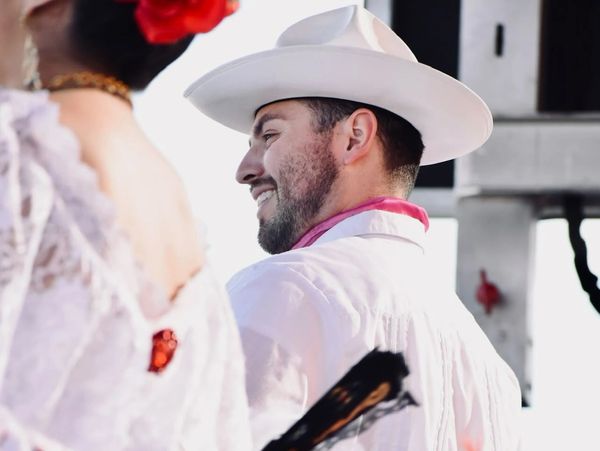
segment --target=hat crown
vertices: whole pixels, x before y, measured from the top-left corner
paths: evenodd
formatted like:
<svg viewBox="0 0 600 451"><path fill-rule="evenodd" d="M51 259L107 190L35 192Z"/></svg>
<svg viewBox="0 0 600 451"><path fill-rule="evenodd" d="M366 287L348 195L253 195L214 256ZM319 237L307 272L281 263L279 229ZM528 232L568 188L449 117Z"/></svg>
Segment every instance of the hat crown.
<svg viewBox="0 0 600 451"><path fill-rule="evenodd" d="M351 47L374 51L395 56L407 60L417 62L416 58L407 45L383 22L366 9L351 5L306 18L292 25L281 34L276 44L278 48L305 45Z"/></svg>
<svg viewBox="0 0 600 451"><path fill-rule="evenodd" d="M429 66L419 63L404 42L384 23L360 6L349 6L309 17L289 27L280 37L275 48L239 58L221 66L204 75L188 88L186 94L198 108L210 117L242 133L247 133L252 128L256 112L261 106L287 99L314 97L343 99L379 107L403 118L412 124L421 134L425 147L421 165L432 164L462 156L482 145L488 138L492 129L492 115L482 99L457 80Z"/></svg>

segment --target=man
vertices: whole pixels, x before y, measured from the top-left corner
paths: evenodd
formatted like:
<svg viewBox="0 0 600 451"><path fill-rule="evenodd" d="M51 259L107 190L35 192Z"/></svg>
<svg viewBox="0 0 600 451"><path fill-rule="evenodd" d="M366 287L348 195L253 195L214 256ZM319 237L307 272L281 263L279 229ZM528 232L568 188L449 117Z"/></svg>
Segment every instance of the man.
<svg viewBox="0 0 600 451"><path fill-rule="evenodd" d="M492 118L484 102L461 83L417 61L406 45L385 25L361 7L349 6L302 20L281 34L276 48L226 64L198 80L186 93L200 110L229 127L251 133L249 150L238 168L237 181L247 185L258 206L259 241L263 248L274 255L238 273L228 285L243 340L247 363L247 382L256 446L283 431L354 363L375 346L404 354L410 373L404 383L417 404L392 412L336 449L395 450L515 450L518 445L519 389L517 381L455 294L438 286L422 255L428 216L423 209L406 201L420 166L458 157L481 146L491 133Z"/></svg>

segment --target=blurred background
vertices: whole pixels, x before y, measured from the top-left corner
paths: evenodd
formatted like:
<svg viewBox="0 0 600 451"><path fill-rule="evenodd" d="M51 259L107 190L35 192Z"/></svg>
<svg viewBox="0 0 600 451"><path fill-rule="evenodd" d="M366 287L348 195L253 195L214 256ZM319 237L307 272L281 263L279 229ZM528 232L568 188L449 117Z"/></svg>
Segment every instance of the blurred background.
<svg viewBox="0 0 600 451"><path fill-rule="evenodd" d="M503 357L514 369L522 386L525 424L523 450L598 450L597 417L600 404L600 363L595 345L600 343L600 314L590 300L597 285L584 264L576 272L575 255L595 273L600 273L600 219L600 188L600 1L590 0L367 0L365 6L395 29L421 61L463 81L489 104L496 123L491 140L476 153L452 162L422 169L412 200L426 207L432 217L428 255L438 273L431 280L455 288ZM257 243L256 207L246 188L234 183L234 172L247 147L247 136L227 129L201 115L181 96L186 87L205 72L234 58L271 47L285 27L303 17L340 6L364 1L318 0L241 0L240 10L207 35L197 37L188 51L156 79L145 92L134 97L135 111L144 128L180 174L189 191L192 206L206 234L210 260L223 283L239 269L265 256ZM500 292L497 298L482 286L481 270ZM584 292L580 278L587 279L592 295ZM568 215L571 223L571 237L578 254L569 239ZM483 303L489 302L490 312L486 313Z"/></svg>

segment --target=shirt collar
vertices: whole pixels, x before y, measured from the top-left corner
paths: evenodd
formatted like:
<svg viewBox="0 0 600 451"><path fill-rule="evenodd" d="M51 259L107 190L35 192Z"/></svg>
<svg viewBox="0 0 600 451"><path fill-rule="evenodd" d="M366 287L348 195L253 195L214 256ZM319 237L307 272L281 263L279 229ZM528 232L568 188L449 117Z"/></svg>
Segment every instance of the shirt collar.
<svg viewBox="0 0 600 451"><path fill-rule="evenodd" d="M309 246L317 242L323 242L344 236L353 236L371 234L384 234L404 237L421 244L429 224L427 213L423 208L401 199L392 197L378 197L369 200L351 209L339 213L318 224L305 233L292 248L296 249Z"/></svg>

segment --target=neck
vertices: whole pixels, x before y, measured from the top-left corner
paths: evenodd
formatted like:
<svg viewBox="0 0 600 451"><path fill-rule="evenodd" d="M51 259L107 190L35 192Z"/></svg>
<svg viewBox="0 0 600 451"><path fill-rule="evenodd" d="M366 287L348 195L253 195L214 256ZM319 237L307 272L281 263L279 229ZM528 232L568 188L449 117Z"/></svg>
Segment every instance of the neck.
<svg viewBox="0 0 600 451"><path fill-rule="evenodd" d="M310 222L300 236L303 237L312 230L322 224L327 223L337 216L353 210L377 199L390 198L406 200L403 190L396 190L388 188L374 189L376 188L355 190L351 189L345 189L338 184L333 189L325 203L318 214ZM354 182L354 185L361 185Z"/></svg>
<svg viewBox="0 0 600 451"><path fill-rule="evenodd" d="M95 89L72 89L52 92L50 98L59 105L61 123L73 131L80 144L81 157L84 162L96 170L101 170L104 163L111 153L106 151L120 147L124 149L135 148L143 137L131 108L124 101L109 94Z"/></svg>
<svg viewBox="0 0 600 451"><path fill-rule="evenodd" d="M132 107L122 99L106 92L101 90L90 88L80 88L78 89L68 89L51 92L51 99L71 111L77 111L84 115L90 114L114 120L116 115L120 116L122 121L124 115L133 117Z"/></svg>
<svg viewBox="0 0 600 451"><path fill-rule="evenodd" d="M55 77L66 74L88 71L92 71L89 67L78 63L66 57L59 51L55 52L45 52L43 56L40 52L40 56L39 70L41 81L43 86L47 86Z"/></svg>
<svg viewBox="0 0 600 451"><path fill-rule="evenodd" d="M52 0L41 5L30 11L26 18L26 24L37 50L39 60L38 69L41 83L45 85L56 75L81 71L90 69L78 63L72 52L72 44L70 36L70 31L73 13L72 8L74 2L67 0Z"/></svg>
<svg viewBox="0 0 600 451"><path fill-rule="evenodd" d="M373 148L366 156L347 165L342 166L328 199L329 207L329 216L352 208L374 198L389 197L404 199L408 197L408 191L405 183L391 176L386 168L382 148Z"/></svg>
<svg viewBox="0 0 600 451"><path fill-rule="evenodd" d="M19 88L23 86L23 77L24 75L22 70L24 54L24 44L25 40L23 27L15 20L8 20L0 16L0 42L3 47L3 56L0 60L0 86L5 86L15 88Z"/></svg>
<svg viewBox="0 0 600 451"><path fill-rule="evenodd" d="M355 179L352 183L346 184L341 183L334 187L332 192L321 211L315 223L322 221L340 212L347 211L372 199L384 197L391 197L406 200L406 190L402 187L394 187L388 184L371 184L371 186L365 186L365 184L357 183ZM377 180L377 178L373 178L370 180Z"/></svg>

